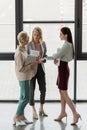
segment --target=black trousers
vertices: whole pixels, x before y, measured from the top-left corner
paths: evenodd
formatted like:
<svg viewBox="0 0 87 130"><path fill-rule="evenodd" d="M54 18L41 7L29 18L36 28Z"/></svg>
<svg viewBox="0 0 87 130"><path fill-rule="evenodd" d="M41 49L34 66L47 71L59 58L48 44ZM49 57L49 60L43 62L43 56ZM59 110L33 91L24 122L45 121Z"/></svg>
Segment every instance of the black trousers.
<svg viewBox="0 0 87 130"><path fill-rule="evenodd" d="M30 80L30 105L34 106L32 105L36 104L34 102L34 95L36 84L36 78L39 86L40 94L40 103L43 104L44 104L45 100L46 87L45 74L42 68L41 64L38 64L38 67L36 75Z"/></svg>

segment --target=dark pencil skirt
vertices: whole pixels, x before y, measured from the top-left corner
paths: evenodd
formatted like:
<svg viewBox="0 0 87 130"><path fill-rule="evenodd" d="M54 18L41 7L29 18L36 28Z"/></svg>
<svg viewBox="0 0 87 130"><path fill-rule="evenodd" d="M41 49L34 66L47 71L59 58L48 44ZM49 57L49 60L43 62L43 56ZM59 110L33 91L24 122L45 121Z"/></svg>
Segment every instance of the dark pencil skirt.
<svg viewBox="0 0 87 130"><path fill-rule="evenodd" d="M58 67L58 75L56 85L58 85L58 88L61 90L67 90L68 89L68 85L69 73L69 69L68 62L62 61L60 61L60 65Z"/></svg>

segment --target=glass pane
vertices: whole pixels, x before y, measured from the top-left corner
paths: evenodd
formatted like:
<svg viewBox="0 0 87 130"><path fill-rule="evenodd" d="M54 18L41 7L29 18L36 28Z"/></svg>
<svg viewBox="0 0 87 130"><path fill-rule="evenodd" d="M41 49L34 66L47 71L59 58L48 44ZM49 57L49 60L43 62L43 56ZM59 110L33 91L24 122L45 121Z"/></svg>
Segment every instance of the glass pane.
<svg viewBox="0 0 87 130"><path fill-rule="evenodd" d="M0 53L3 52L14 52L15 50L15 25L0 25L0 37L1 35L0 39L0 43L1 45L0 49Z"/></svg>
<svg viewBox="0 0 87 130"><path fill-rule="evenodd" d="M0 76L1 74L0 79L0 100L11 100L12 99L17 100L19 97L19 86L18 81L15 74L15 70L14 61L0 61Z"/></svg>
<svg viewBox="0 0 87 130"><path fill-rule="evenodd" d="M82 15L83 17L82 22L83 20L82 27L82 52L86 52L87 54L87 37L86 39L87 35L87 0L83 0L83 14Z"/></svg>
<svg viewBox="0 0 87 130"><path fill-rule="evenodd" d="M87 100L87 68L86 70L87 66L87 62L85 61L78 61L77 64L77 100L81 100L79 99L83 100Z"/></svg>
<svg viewBox="0 0 87 130"><path fill-rule="evenodd" d="M13 52L15 49L15 0L4 0L0 1L0 45L1 43L0 49L0 53L3 52Z"/></svg>
<svg viewBox="0 0 87 130"><path fill-rule="evenodd" d="M23 14L24 12L23 17L24 19L22 20L27 21L31 21L31 20L33 21L44 20L42 21L47 20L74 20L74 16L75 12L74 14L75 6L75 0L51 0L52 1L48 0L35 0L37 1L33 0L23 0L23 10L24 10Z"/></svg>
<svg viewBox="0 0 87 130"><path fill-rule="evenodd" d="M15 24L15 0L0 0L0 24Z"/></svg>
<svg viewBox="0 0 87 130"><path fill-rule="evenodd" d="M24 24L24 30L28 32L30 37L31 40L31 37L33 28L37 26L41 27L43 34L43 39L46 43L47 47L47 52L48 56L52 56L53 52L55 52L57 48L62 46L62 42L59 37L60 29L63 25L64 26L70 27L70 28L72 32L73 38L74 40L74 24Z"/></svg>

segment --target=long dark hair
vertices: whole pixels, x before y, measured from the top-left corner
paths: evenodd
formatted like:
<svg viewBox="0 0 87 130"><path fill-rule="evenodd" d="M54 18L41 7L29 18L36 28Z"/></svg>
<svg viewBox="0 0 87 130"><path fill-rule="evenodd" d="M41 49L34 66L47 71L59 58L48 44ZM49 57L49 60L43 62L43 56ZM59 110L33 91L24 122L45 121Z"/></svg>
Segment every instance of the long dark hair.
<svg viewBox="0 0 87 130"><path fill-rule="evenodd" d="M67 41L72 44L73 50L73 59L74 57L74 48L73 43L71 30L67 27L63 27L62 29L61 27L61 32L65 35L67 35Z"/></svg>

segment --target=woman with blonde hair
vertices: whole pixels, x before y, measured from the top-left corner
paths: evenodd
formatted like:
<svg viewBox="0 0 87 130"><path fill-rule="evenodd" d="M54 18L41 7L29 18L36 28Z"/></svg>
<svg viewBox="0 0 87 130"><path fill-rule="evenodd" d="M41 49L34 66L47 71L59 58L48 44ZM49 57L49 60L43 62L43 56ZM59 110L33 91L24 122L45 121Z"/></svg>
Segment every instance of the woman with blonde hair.
<svg viewBox="0 0 87 130"><path fill-rule="evenodd" d="M48 116L44 111L43 106L45 102L46 88L45 72L44 64L46 61L46 59L47 55L46 56L47 50L46 45L44 41L43 40L42 35L42 31L40 27L35 27L32 32L32 40L27 46L27 51L29 55L31 50L35 50L39 52L39 61L34 71L35 71L35 75L30 81L30 104L32 107L33 113L33 117L34 119L38 119L38 116L36 111L34 99L34 95L36 84L36 78L39 86L40 94L40 107L39 114L42 116Z"/></svg>
<svg viewBox="0 0 87 130"><path fill-rule="evenodd" d="M18 35L17 37L19 44L15 52L14 61L15 59L15 70L17 78L19 82L20 88L20 97L16 113L16 116L15 114L13 121L14 119L14 124L17 126L22 126L30 123L32 123L28 121L24 115L24 110L29 101L29 94L30 80L34 75L34 71L33 71L35 66L37 62L32 62L34 63L25 66L25 59L26 59L28 55L26 50L25 47L28 43L29 41L29 37L27 33L23 31L21 31Z"/></svg>

